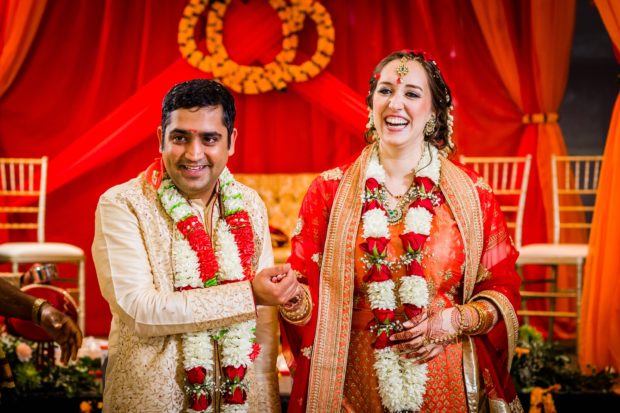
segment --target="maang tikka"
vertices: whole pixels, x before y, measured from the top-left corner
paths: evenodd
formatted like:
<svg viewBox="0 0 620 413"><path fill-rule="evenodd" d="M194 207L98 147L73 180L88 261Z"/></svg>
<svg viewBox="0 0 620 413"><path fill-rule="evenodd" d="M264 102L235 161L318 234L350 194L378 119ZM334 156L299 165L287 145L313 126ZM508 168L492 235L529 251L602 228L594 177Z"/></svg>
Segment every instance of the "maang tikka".
<svg viewBox="0 0 620 413"><path fill-rule="evenodd" d="M402 82L402 78L406 76L409 72L409 68L407 66L407 62L412 60L409 56L405 55L400 60L400 62L396 69L397 80L397 84L399 84Z"/></svg>

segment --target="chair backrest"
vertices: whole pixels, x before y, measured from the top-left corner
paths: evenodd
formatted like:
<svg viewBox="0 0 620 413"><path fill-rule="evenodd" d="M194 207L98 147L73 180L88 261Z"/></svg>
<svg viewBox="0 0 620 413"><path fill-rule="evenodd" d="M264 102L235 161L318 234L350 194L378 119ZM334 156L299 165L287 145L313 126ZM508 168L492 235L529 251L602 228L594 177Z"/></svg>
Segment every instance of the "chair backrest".
<svg viewBox="0 0 620 413"><path fill-rule="evenodd" d="M476 157L460 156L460 161L463 165L467 165L483 177L486 182L491 186L504 214L508 228L513 229L513 237L516 247L520 248L522 244L522 232L523 220L531 163L531 154L524 156L493 157L493 156Z"/></svg>
<svg viewBox="0 0 620 413"><path fill-rule="evenodd" d="M239 173L235 175L235 179L257 191L266 205L269 219L269 224L278 229L282 230L286 236L290 238L295 228L301 204L308 188L319 173L293 173L287 174L275 173L277 174L261 173Z"/></svg>
<svg viewBox="0 0 620 413"><path fill-rule="evenodd" d="M563 156L552 155L551 161L552 175L553 221L553 243L560 243L561 229L574 229L589 230L591 226L592 216L596 194L598 189L599 179L603 159L603 155Z"/></svg>
<svg viewBox="0 0 620 413"><path fill-rule="evenodd" d="M15 230L37 230L37 242L44 242L44 225L47 170L47 157L40 158L0 158L0 196L2 200L0 204L0 214L6 217L0 224L0 229ZM36 214L36 222L15 222L14 218L23 214ZM33 202L27 202L28 198L37 198L37 206L24 206Z"/></svg>

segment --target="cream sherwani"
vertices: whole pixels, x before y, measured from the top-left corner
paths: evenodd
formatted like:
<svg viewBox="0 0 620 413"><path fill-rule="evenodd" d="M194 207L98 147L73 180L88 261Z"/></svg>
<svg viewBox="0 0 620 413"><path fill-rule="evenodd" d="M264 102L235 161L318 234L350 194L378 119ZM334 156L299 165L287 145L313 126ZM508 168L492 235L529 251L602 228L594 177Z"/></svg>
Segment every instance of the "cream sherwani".
<svg viewBox="0 0 620 413"><path fill-rule="evenodd" d="M96 213L96 228L92 251L102 294L109 304L113 316L109 339L109 352L104 393L104 412L184 412L188 407L184 389L184 371L182 362L181 333L216 328L251 319L257 318L257 341L262 347L261 353L249 373L250 392L248 402L252 412L280 411L275 361L278 349L278 333L276 307L255 307L250 283L246 281L207 288L180 292L174 292L172 253L173 222L164 210L154 189L141 176L114 187L101 196ZM269 234L265 206L255 191L240 184L246 209L251 217L254 233L256 252L252 263L257 271L274 264ZM216 205L213 223L218 218Z"/></svg>

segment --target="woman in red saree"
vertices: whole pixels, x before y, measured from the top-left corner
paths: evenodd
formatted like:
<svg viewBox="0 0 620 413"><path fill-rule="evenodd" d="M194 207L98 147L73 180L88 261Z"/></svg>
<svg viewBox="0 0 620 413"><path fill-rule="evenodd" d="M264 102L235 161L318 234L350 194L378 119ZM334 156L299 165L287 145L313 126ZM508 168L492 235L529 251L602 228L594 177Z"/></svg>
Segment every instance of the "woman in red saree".
<svg viewBox="0 0 620 413"><path fill-rule="evenodd" d="M411 411L434 412L516 412L522 410L508 372L517 339L518 324L515 309L519 302L519 278L514 269L517 253L507 232L503 216L489 186L473 172L448 160L447 156L452 150L452 96L435 62L421 51L403 51L390 54L379 63L372 77L367 102L370 110L367 137L369 144L353 163L322 173L309 188L302 205L298 224L292 239L292 254L289 261L304 286L297 298L280 309L287 356L294 380L288 412L394 412Z"/></svg>

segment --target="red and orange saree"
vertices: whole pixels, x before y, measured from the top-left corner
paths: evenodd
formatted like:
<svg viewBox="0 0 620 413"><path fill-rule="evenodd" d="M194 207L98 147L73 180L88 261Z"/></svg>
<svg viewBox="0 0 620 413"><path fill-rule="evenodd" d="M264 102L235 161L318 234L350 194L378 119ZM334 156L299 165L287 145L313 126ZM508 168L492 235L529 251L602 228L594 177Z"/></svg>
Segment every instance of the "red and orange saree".
<svg viewBox="0 0 620 413"><path fill-rule="evenodd" d="M369 145L353 163L321 174L309 188L301 208L299 221L292 239L292 252L289 261L309 287L314 306L311 320L303 327L294 326L282 321L285 351L295 380L289 404L289 412L324 412L374 410L380 402L373 373L371 340L365 332L364 300L360 298L360 269L358 261L359 232L362 207L361 193L364 183L364 173L371 150ZM501 412L522 411L508 372L517 338L518 323L515 310L519 302L519 278L514 269L517 254L509 237L502 214L490 188L473 172L442 158L440 187L447 201L432 229L431 240L424 249L425 276L432 286L431 306L449 306L483 298L492 301L500 311L500 321L488 334L470 337L447 347L445 352L429 363L429 381L423 411L484 411ZM450 392L438 405L435 395Z"/></svg>

